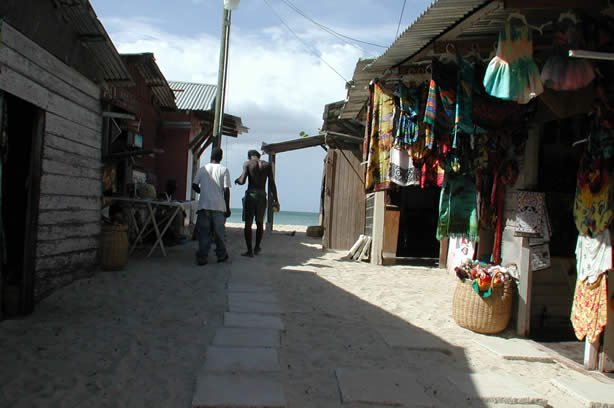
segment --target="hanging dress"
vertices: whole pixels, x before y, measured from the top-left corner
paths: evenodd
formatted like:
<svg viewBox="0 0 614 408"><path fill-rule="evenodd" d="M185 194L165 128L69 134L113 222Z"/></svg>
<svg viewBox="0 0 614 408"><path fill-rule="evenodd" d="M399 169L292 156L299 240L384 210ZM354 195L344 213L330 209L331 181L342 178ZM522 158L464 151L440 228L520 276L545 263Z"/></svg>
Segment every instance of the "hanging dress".
<svg viewBox="0 0 614 408"><path fill-rule="evenodd" d="M572 58L568 56L569 49L579 49L583 48L581 34L578 26L568 19L564 19L555 26L553 46L554 55L550 56L544 65L541 75L542 81L546 87L559 91L568 91L581 89L589 85L595 77L595 74L591 62L584 59Z"/></svg>
<svg viewBox="0 0 614 408"><path fill-rule="evenodd" d="M419 114L419 100L404 84L399 83L397 87L398 105L398 113L397 128L395 133L394 142L390 152L390 180L394 183L401 186L416 186L420 184L420 169L415 167L412 159L409 153L409 149L416 143L419 137L419 128L418 124Z"/></svg>
<svg viewBox="0 0 614 408"><path fill-rule="evenodd" d="M543 86L539 70L532 57L533 51L531 32L528 25L514 26L507 22L499 34L499 39L496 56L490 61L483 80L483 84L488 94L501 99L515 101L520 104L525 104L535 97L543 92Z"/></svg>
<svg viewBox="0 0 614 408"><path fill-rule="evenodd" d="M373 83L370 89L370 103L368 115L368 124L366 128L365 147L367 154L367 176L365 182L365 186L367 190L378 191L389 189L391 183L390 176L390 152L393 145L394 115L394 96L390 93L386 91L377 83Z"/></svg>

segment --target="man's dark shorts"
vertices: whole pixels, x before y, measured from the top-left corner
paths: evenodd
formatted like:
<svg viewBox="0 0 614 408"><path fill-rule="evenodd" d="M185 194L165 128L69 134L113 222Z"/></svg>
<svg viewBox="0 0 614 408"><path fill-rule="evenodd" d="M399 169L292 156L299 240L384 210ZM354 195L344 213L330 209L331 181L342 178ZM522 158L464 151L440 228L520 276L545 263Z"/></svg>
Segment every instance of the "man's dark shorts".
<svg viewBox="0 0 614 408"><path fill-rule="evenodd" d="M246 192L245 196L243 200L243 220L251 223L255 219L257 224L262 224L264 221L264 217L267 205L266 193L261 192Z"/></svg>

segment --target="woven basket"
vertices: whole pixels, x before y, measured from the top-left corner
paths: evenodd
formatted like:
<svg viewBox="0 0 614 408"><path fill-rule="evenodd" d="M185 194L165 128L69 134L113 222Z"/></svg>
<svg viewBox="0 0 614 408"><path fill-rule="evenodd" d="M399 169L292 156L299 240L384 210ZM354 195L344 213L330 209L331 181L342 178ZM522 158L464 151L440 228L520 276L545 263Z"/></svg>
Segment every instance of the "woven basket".
<svg viewBox="0 0 614 408"><path fill-rule="evenodd" d="M474 291L471 280L468 279L464 281L458 281L453 297L452 305L454 321L460 326L479 333L490 334L498 333L502 331L507 327L511 316L512 298L511 294L512 288L510 280L507 280L504 284L492 288L492 293L489 297L483 298Z"/></svg>
<svg viewBox="0 0 614 408"><path fill-rule="evenodd" d="M102 225L102 268L106 270L120 270L124 268L127 262L129 246L128 237L128 227L124 225Z"/></svg>

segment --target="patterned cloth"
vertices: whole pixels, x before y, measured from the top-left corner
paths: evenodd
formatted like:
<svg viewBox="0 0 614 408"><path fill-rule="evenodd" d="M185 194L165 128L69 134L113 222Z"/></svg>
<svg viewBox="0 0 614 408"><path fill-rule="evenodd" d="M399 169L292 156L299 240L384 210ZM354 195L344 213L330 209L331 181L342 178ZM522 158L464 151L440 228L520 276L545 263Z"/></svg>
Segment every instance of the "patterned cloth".
<svg viewBox="0 0 614 408"><path fill-rule="evenodd" d="M373 83L370 89L370 100L365 141L367 156L367 175L365 183L366 190L378 191L388 189L391 183L390 176L390 151L393 145L394 111L394 98L391 93L386 92L379 84Z"/></svg>
<svg viewBox="0 0 614 408"><path fill-rule="evenodd" d="M594 284L602 274L613 267L612 262L612 250L609 230L607 229L594 238L586 236L580 235L578 237L576 249L577 269L578 280L586 281L590 284Z"/></svg>
<svg viewBox="0 0 614 408"><path fill-rule="evenodd" d="M515 101L521 104L525 104L543 92L543 86L539 70L532 58L533 52L531 29L526 25L516 27L507 22L499 34L499 40L496 55L489 63L483 81L484 87L489 94L501 99Z"/></svg>
<svg viewBox="0 0 614 408"><path fill-rule="evenodd" d="M421 170L415 167L409 153L399 144L395 143L390 152L390 180L394 183L401 186L416 186L420 185L421 177Z"/></svg>
<svg viewBox="0 0 614 408"><path fill-rule="evenodd" d="M429 84L429 89L426 107L424 117L424 122L429 126L435 140L439 138L441 134L445 134L450 135L455 126L456 110L457 68L456 64L444 64L434 59L432 63L432 78Z"/></svg>
<svg viewBox="0 0 614 408"><path fill-rule="evenodd" d="M607 322L608 307L607 290L607 275L603 274L599 280L592 285L588 285L579 279L577 280L571 314L571 322L578 340L582 340L586 337L589 343L594 343L598 340L601 333Z"/></svg>
<svg viewBox="0 0 614 408"><path fill-rule="evenodd" d="M478 241L478 235L477 204L476 191L476 187L471 176L457 175L452 176L446 173L440 198L438 226L437 227L436 238L440 240L445 237L450 236L454 237L459 236L465 237L471 241Z"/></svg>
<svg viewBox="0 0 614 408"><path fill-rule="evenodd" d="M517 191L517 204L515 236L536 236L550 238L549 228L547 218L545 198L545 193L541 192Z"/></svg>
<svg viewBox="0 0 614 408"><path fill-rule="evenodd" d="M586 157L582 161L578 172L577 183L574 206L574 219L578 230L581 235L596 236L606 229L610 224L614 216L614 212L612 208L612 185L609 174L605 168L602 161L592 161L589 167L585 167Z"/></svg>
<svg viewBox="0 0 614 408"><path fill-rule="evenodd" d="M453 143L454 148L456 145L456 138L459 132L464 132L465 134L469 134L473 133L473 123L472 118L474 69L472 64L462 58L458 58L458 73L456 99L455 130L454 129L455 139Z"/></svg>

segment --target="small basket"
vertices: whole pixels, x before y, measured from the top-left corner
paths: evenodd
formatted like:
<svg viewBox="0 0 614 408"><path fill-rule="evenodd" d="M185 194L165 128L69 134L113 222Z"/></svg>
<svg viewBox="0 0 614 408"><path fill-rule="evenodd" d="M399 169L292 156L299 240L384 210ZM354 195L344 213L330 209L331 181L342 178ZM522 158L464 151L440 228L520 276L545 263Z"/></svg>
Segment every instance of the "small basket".
<svg viewBox="0 0 614 408"><path fill-rule="evenodd" d="M102 268L106 270L123 270L127 263L129 246L128 237L128 227L125 225L109 225L107 224L102 226Z"/></svg>
<svg viewBox="0 0 614 408"><path fill-rule="evenodd" d="M492 292L489 297L483 298L473 289L471 280L458 281L453 297L452 305L453 317L456 323L460 326L478 333L491 334L498 333L504 330L507 326L511 318L512 298L512 284L511 279L506 280L503 285L492 287Z"/></svg>

